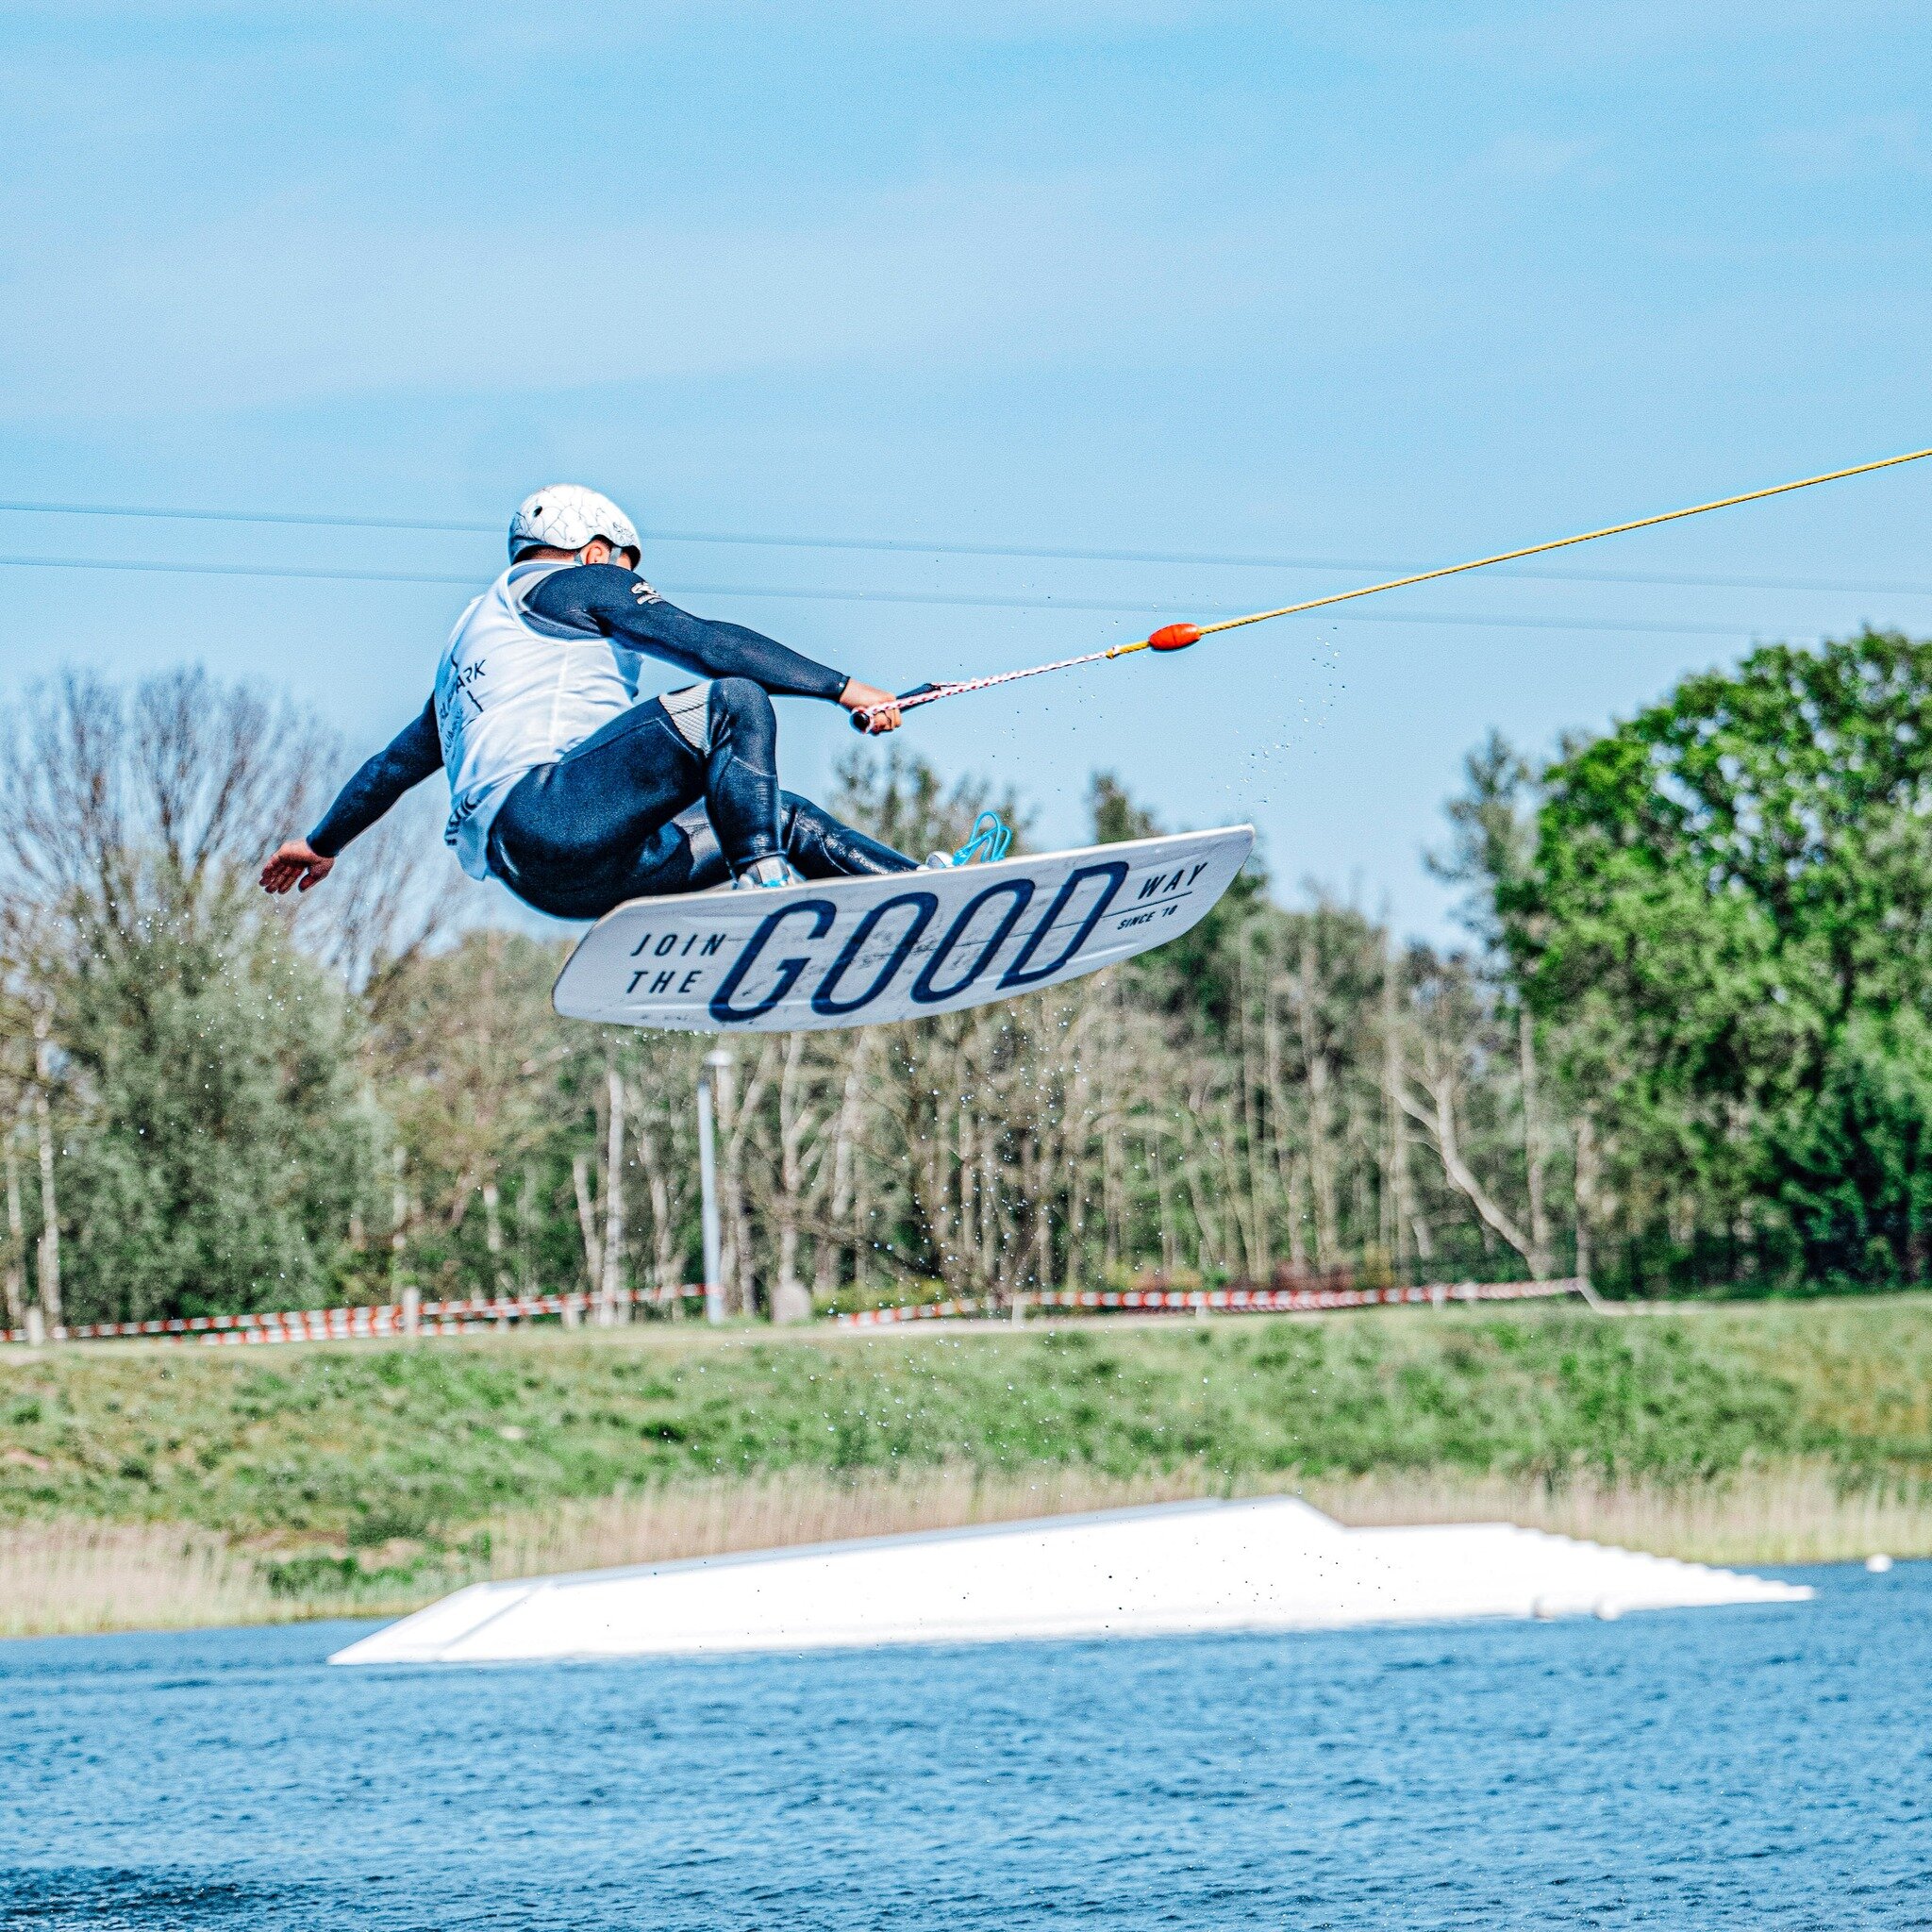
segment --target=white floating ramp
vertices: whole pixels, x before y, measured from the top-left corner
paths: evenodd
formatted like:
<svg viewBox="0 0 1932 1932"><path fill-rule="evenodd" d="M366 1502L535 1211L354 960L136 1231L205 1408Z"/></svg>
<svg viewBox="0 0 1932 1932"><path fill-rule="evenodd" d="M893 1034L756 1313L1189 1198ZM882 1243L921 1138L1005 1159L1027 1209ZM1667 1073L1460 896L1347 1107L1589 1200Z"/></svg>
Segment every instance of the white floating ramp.
<svg viewBox="0 0 1932 1932"><path fill-rule="evenodd" d="M345 1648L330 1660L340 1663L487 1662L1030 1640L1334 1628L1485 1618L1610 1614L1651 1608L1803 1601L1810 1589L1497 1524L1349 1530L1297 1499L1283 1498L1171 1505L473 1586Z"/></svg>

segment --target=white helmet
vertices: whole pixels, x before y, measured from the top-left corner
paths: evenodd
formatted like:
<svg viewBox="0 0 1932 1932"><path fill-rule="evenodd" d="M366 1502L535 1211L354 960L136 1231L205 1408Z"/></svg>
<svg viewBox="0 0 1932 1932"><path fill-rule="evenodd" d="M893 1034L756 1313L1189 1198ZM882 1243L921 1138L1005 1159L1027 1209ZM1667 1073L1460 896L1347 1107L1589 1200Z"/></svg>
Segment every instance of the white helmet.
<svg viewBox="0 0 1932 1932"><path fill-rule="evenodd" d="M539 491L525 499L510 521L508 548L512 561L525 548L543 545L575 553L598 536L608 540L615 550L628 549L641 559L641 548L636 529L625 513L608 498L584 486L565 483Z"/></svg>

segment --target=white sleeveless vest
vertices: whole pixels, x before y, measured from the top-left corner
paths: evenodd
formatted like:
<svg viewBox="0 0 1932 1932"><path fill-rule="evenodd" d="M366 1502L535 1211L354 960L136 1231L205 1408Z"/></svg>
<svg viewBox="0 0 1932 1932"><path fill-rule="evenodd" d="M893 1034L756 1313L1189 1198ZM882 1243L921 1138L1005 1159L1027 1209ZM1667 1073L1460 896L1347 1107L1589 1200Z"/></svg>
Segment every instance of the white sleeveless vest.
<svg viewBox="0 0 1932 1932"><path fill-rule="evenodd" d="M617 651L604 635L552 635L533 625L524 609L524 598L563 561L513 565L462 613L439 664L435 687L436 718L453 801L445 836L469 876L488 878L488 836L497 811L517 782L532 769L554 762L636 702L638 661L634 652Z"/></svg>

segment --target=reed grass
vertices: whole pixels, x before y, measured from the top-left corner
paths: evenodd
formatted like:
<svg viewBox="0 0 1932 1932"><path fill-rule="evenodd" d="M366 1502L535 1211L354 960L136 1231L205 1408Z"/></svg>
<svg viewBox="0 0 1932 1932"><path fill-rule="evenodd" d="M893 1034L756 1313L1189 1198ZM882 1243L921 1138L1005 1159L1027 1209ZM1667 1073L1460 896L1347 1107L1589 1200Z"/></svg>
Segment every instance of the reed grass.
<svg viewBox="0 0 1932 1932"><path fill-rule="evenodd" d="M1797 1564L1856 1560L1878 1551L1897 1557L1932 1557L1932 1499L1900 1487L1845 1489L1826 1464L1798 1462L1746 1470L1725 1479L1665 1486L1575 1479L1557 1485L1524 1477L1390 1474L1341 1480L1235 1482L1199 1465L1130 1480L1056 1469L1031 1477L978 1476L966 1469L838 1484L796 1471L763 1482L692 1485L570 1506L540 1516L505 1515L488 1524L491 1556L478 1574L503 1578L1210 1497L1294 1493L1350 1526L1499 1521L1685 1559L1719 1563Z"/></svg>
<svg viewBox="0 0 1932 1932"><path fill-rule="evenodd" d="M487 1523L490 1554L482 1574L504 1578L947 1528L1200 1498L1225 1491L1207 1470L1190 1467L1124 1479L1055 1468L1029 1474L979 1474L966 1468L946 1468L896 1478L869 1476L841 1482L804 1471L786 1472L759 1481L667 1485L641 1493L565 1506L540 1515L505 1513Z"/></svg>
<svg viewBox="0 0 1932 1932"><path fill-rule="evenodd" d="M798 1469L758 1479L670 1483L605 1498L491 1515L455 1548L397 1568L394 1549L370 1557L378 1567L312 1590L270 1587L272 1566L289 1552L246 1547L199 1528L62 1520L0 1531L0 1636L59 1635L408 1612L463 1584L1217 1496L1293 1492L1351 1526L1501 1520L1666 1556L1726 1564L1794 1564L1858 1559L1878 1550L1899 1557L1932 1557L1932 1500L1903 1486L1846 1489L1826 1464L1795 1462L1747 1469L1726 1479L1668 1486L1572 1480L1557 1486L1521 1477L1386 1474L1346 1479L1234 1482L1200 1465L1124 1479L1064 1469L1026 1474L985 1474L959 1468L842 1480ZM347 1564L346 1553L330 1550L324 1560Z"/></svg>
<svg viewBox="0 0 1932 1932"><path fill-rule="evenodd" d="M1877 1552L1902 1557L1932 1557L1932 1502L1917 1484L1846 1488L1828 1464L1793 1462L1749 1468L1724 1478L1666 1486L1573 1479L1557 1486L1508 1476L1379 1475L1308 1483L1301 1490L1308 1501L1352 1527L1495 1520L1669 1557L1718 1564L1787 1565L1857 1560Z"/></svg>
<svg viewBox="0 0 1932 1932"><path fill-rule="evenodd" d="M219 1534L179 1524L114 1524L60 1518L51 1522L0 1528L0 1637L78 1635L132 1629L167 1629L275 1621L302 1612L299 1607L276 1600L256 1562Z"/></svg>

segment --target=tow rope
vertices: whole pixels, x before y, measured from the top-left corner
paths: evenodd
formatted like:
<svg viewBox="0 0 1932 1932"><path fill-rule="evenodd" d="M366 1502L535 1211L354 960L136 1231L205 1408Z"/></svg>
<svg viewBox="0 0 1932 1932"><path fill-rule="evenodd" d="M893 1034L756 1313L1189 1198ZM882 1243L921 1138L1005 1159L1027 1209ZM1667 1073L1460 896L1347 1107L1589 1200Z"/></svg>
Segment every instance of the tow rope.
<svg viewBox="0 0 1932 1932"><path fill-rule="evenodd" d="M1211 635L1581 544L1931 458L1932 447L1919 450L1480 558L1269 609L1202 625L1170 624L1135 641L1033 666L975 678L930 682L900 694L895 702L902 711L976 691L1152 649L1158 652L1177 652ZM868 731L874 708L851 713L855 729Z"/></svg>

